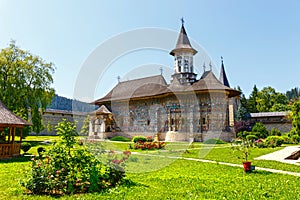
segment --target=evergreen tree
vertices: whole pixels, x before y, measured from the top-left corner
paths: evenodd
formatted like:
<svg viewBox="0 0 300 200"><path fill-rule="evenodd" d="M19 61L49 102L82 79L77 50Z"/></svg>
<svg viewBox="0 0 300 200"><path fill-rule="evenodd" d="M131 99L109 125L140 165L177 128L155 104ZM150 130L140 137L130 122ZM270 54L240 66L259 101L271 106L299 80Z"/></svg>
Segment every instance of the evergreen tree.
<svg viewBox="0 0 300 200"><path fill-rule="evenodd" d="M255 84L252 92L253 93L251 93L247 102L247 107L246 107L249 112L252 113L256 113L258 112L257 107L257 102L258 90Z"/></svg>

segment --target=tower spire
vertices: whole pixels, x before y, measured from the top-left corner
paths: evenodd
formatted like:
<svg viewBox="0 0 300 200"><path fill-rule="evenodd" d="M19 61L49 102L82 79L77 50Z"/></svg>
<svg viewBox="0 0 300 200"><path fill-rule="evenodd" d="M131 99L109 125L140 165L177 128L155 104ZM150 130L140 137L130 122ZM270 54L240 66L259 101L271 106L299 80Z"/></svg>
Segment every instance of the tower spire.
<svg viewBox="0 0 300 200"><path fill-rule="evenodd" d="M181 84L186 85L190 85L196 82L196 76L197 76L194 72L193 60L193 56L198 52L192 47L184 27L184 21L182 17L181 19L181 27L175 48L170 52L170 55L174 56L174 74L172 75L173 79L173 81L175 77Z"/></svg>
<svg viewBox="0 0 300 200"><path fill-rule="evenodd" d="M221 57L221 68L219 81L224 85L228 87L230 87L229 82L227 78L227 76L225 70L223 59L222 55Z"/></svg>

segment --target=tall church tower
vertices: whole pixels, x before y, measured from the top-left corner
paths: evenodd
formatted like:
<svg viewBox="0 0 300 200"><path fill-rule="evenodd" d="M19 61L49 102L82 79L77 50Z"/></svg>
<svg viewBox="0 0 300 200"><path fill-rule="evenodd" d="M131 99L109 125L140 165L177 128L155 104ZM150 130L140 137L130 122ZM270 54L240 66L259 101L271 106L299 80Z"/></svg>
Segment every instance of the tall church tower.
<svg viewBox="0 0 300 200"><path fill-rule="evenodd" d="M182 23L181 29L178 38L176 46L170 53L170 55L174 56L174 73L172 76L172 80L173 82L175 78L176 79L183 85L190 85L196 82L196 78L197 74L194 73L193 58L193 57L197 52L191 45L184 27L184 23L183 19L181 19Z"/></svg>

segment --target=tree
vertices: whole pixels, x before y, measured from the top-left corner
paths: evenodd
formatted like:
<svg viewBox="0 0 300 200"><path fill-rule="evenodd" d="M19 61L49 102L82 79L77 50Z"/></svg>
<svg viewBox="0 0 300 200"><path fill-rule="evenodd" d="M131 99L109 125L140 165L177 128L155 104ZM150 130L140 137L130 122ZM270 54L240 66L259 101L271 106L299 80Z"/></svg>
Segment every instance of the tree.
<svg viewBox="0 0 300 200"><path fill-rule="evenodd" d="M299 99L300 93L300 89L296 87L292 89L291 90L286 92L287 99L290 100L295 100Z"/></svg>
<svg viewBox="0 0 300 200"><path fill-rule="evenodd" d="M247 104L247 108L248 112L252 113L256 113L258 112L257 107L257 103L256 101L258 93L258 89L257 88L255 84L252 92L249 97Z"/></svg>
<svg viewBox="0 0 300 200"><path fill-rule="evenodd" d="M0 55L0 99L8 108L21 117L27 120L30 119L33 124L32 130L38 134L43 128L42 119L42 113L50 103L53 95L54 95L54 89L50 86L53 82L52 74L54 73L54 67L52 63L47 63L41 58L17 47L14 41L11 41L8 47L1 50Z"/></svg>
<svg viewBox="0 0 300 200"><path fill-rule="evenodd" d="M241 88L240 87L239 85L237 89L237 90L241 92L240 99L241 106L247 110L248 101L245 96Z"/></svg>
<svg viewBox="0 0 300 200"><path fill-rule="evenodd" d="M249 114L246 108L241 105L238 109L237 114L237 121L248 120L249 116Z"/></svg>
<svg viewBox="0 0 300 200"><path fill-rule="evenodd" d="M275 91L275 89L271 87L264 87L262 90L257 93L256 102L257 103L256 107L258 112L262 112L279 111L284 111L283 108L285 108L285 110L288 110L287 104L288 106L288 101L285 95L281 93ZM276 110L277 107L280 110Z"/></svg>
<svg viewBox="0 0 300 200"><path fill-rule="evenodd" d="M298 134L300 137L300 99L292 105L291 112L292 122L293 128L291 132L295 134Z"/></svg>

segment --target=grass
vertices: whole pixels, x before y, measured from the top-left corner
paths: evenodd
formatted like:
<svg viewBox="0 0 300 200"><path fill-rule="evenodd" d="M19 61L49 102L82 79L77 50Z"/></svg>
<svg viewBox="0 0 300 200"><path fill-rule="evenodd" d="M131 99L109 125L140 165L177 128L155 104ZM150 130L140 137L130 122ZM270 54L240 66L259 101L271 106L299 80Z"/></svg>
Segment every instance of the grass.
<svg viewBox="0 0 300 200"><path fill-rule="evenodd" d="M300 195L298 191L300 183L300 177L257 171L253 173L247 174L240 168L233 167L215 164L168 158L163 156L177 156L198 158L235 163L241 162L230 148L230 145L206 145L199 143L194 143L190 145L186 143L173 143L167 145L167 150L159 151L143 151L144 155L132 154L129 159L127 165L127 182L113 189L97 193L66 196L60 197L58 199L300 199ZM29 169L30 163L28 155L10 160L4 160L0 161L0 199L56 199L59 197L44 196L26 195L25 190L19 183L26 178L24 171ZM253 160L256 166L260 166L281 169L298 172L300 167L273 161L259 161ZM40 141L58 138L37 136L26 138L26 141L34 144L34 148L30 149L29 153L36 154L36 149L40 146L47 147L47 145L42 145ZM119 142L106 142L101 144L107 149L122 150L127 149L129 143ZM251 152L251 159L258 156L280 149L256 149Z"/></svg>

